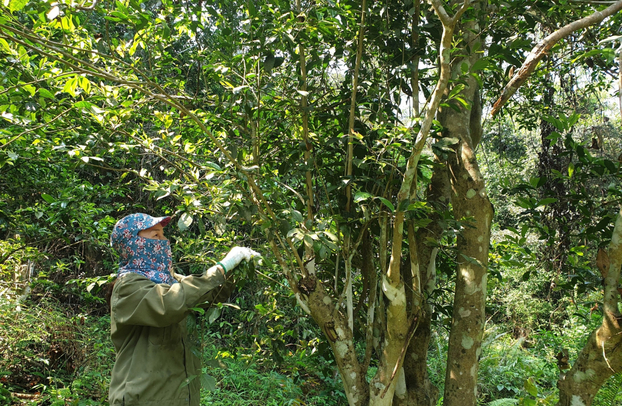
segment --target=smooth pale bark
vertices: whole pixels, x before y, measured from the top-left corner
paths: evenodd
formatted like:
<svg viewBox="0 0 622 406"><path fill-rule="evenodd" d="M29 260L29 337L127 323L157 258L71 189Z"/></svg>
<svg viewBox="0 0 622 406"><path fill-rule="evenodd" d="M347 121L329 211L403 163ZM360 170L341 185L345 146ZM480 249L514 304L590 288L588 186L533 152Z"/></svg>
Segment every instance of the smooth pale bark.
<svg viewBox="0 0 622 406"><path fill-rule="evenodd" d="M383 275L381 283L383 293L387 302L386 307L386 322L384 334L384 341L381 345L381 351L377 373L370 382L370 406L391 406L396 384L398 383L401 366L403 350L409 338L408 332L412 322L408 318L406 310L406 301L405 288L403 283L393 286L388 277Z"/></svg>
<svg viewBox="0 0 622 406"><path fill-rule="evenodd" d="M618 285L620 281L620 273L622 265L622 209L618 214L608 251L609 266L605 279L604 312L602 325L592 333L587 343L579 355L571 370L567 373L562 375L558 381L558 387L560 391L558 406L590 406L600 388L611 375L622 372L622 330L620 322L622 318L618 305L620 296L618 290Z"/></svg>
<svg viewBox="0 0 622 406"><path fill-rule="evenodd" d="M298 282L299 300L303 308L307 309L314 320L322 329L332 349L343 383L349 406L390 406L396 386L404 380L401 371L401 362L411 323L407 317L404 286L393 288L384 276L381 283L386 303L379 311L383 311L382 323L378 326L384 329L379 348L380 355L378 371L370 383L365 380L366 370L357 358L352 332L348 324L348 318L338 309L321 282L315 276L311 275Z"/></svg>

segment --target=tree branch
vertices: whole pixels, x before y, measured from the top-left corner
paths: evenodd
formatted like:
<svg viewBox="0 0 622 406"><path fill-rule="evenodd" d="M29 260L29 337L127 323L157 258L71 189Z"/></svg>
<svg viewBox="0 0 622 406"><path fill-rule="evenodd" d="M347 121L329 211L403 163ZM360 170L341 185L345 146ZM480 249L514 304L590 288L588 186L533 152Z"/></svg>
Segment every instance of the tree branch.
<svg viewBox="0 0 622 406"><path fill-rule="evenodd" d="M63 50L64 45L54 43L31 32L26 28L19 29L0 23L0 37L19 44L51 59L64 64L72 69L81 73L104 78L116 83L130 87L146 95L164 103L188 116L214 144L223 154L236 170L245 173L247 181L253 193L260 214L273 219L277 218L262 192L255 182L254 178L231 154L220 141L191 110L176 100L175 95L170 95L158 84L150 80L148 76L135 67L120 61L133 72L137 72L144 77L146 81L131 81L125 80L96 66L89 62L76 57L72 54ZM302 260L298 254L290 239L286 239L287 244L280 243L284 249L292 254L303 276L307 273ZM277 250L276 245L270 244L280 264L285 265L282 257ZM293 280L288 269L286 273L291 284ZM81 51L95 53L86 49ZM22 38L32 41L31 44ZM7 34L8 31L14 35Z"/></svg>
<svg viewBox="0 0 622 406"><path fill-rule="evenodd" d="M434 9L437 15L441 21L443 25L443 26L447 26L452 25L452 19L446 11L441 1L439 0L429 0L430 3Z"/></svg>
<svg viewBox="0 0 622 406"><path fill-rule="evenodd" d="M363 0L361 8L361 18L359 30L357 51L352 83L352 87L348 131L348 138L346 172L347 177L352 177L353 146L354 126L355 119L356 99L358 84L358 78L363 50L363 45L365 26L366 0ZM346 207L346 211L349 212L351 208L351 182L348 182L346 189L346 196L347 200Z"/></svg>
<svg viewBox="0 0 622 406"><path fill-rule="evenodd" d="M551 34L545 38L537 45L532 50L519 70L504 88L501 95L495 103L491 111L491 116L496 115L507 101L512 97L519 87L523 85L534 71L540 61L545 57L555 44L575 31L599 23L608 17L622 10L622 0L616 2L604 10L596 12L589 16L566 25Z"/></svg>
<svg viewBox="0 0 622 406"><path fill-rule="evenodd" d="M26 134L37 130L45 127L68 113L74 109L72 108L69 109L64 111L59 114L53 118L51 120L40 125L30 129L24 131L14 137L6 143L2 145L0 145L0 149L4 148L6 147Z"/></svg>
<svg viewBox="0 0 622 406"><path fill-rule="evenodd" d="M404 211L400 207L403 201L410 198L415 181L416 170L419 158L424 147L433 121L450 78L451 72L451 43L457 19L453 23L446 25L443 22L443 30L439 52L440 58L440 70L439 79L432 95L431 102L416 138L415 145L407 163L399 193L397 199L397 208L393 228L393 241L391 259L388 269L387 274L393 285L396 287L400 280L400 274L399 265L400 261L403 235ZM461 10L463 13L464 4ZM464 3L468 4L468 0Z"/></svg>

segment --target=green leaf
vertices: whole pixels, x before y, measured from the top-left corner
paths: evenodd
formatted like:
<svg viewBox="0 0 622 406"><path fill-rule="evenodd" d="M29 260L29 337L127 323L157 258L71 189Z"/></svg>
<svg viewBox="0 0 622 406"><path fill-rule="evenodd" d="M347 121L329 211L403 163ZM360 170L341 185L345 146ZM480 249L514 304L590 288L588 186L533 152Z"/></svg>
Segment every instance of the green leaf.
<svg viewBox="0 0 622 406"><path fill-rule="evenodd" d="M295 221L302 223L304 220L303 216L302 215L299 211L295 210L292 210L292 216Z"/></svg>
<svg viewBox="0 0 622 406"><path fill-rule="evenodd" d="M461 68L462 74L465 74L469 72L469 64L467 62L463 62L461 65Z"/></svg>
<svg viewBox="0 0 622 406"><path fill-rule="evenodd" d="M63 91L75 97L76 96L76 92L75 91L77 87L77 78L74 77L67 80L64 87L63 86Z"/></svg>
<svg viewBox="0 0 622 406"><path fill-rule="evenodd" d="M82 111L83 112L90 112L92 105L90 102L86 101L81 101L74 103L74 107L77 109Z"/></svg>
<svg viewBox="0 0 622 406"><path fill-rule="evenodd" d="M391 212L393 212L395 211L395 207L394 206L390 201L385 198L381 197L378 197L378 198L384 205L388 207Z"/></svg>
<svg viewBox="0 0 622 406"><path fill-rule="evenodd" d="M213 169L217 171L221 171L222 169L219 165L213 162L206 162L205 165L207 167Z"/></svg>
<svg viewBox="0 0 622 406"><path fill-rule="evenodd" d="M604 165L610 173L615 174L617 171L618 170L616 165L613 161L605 159L603 162Z"/></svg>
<svg viewBox="0 0 622 406"><path fill-rule="evenodd" d="M356 203L360 203L360 202L368 199L372 196L370 193L366 192L356 192L354 198L354 202Z"/></svg>
<svg viewBox="0 0 622 406"><path fill-rule="evenodd" d="M86 94L90 93L91 85L90 81L85 77L79 77L78 81L79 85L84 91Z"/></svg>
<svg viewBox="0 0 622 406"><path fill-rule="evenodd" d="M10 0L9 5L9 9L11 13L15 12L16 11L20 11L25 7L28 2L28 0Z"/></svg>
<svg viewBox="0 0 622 406"><path fill-rule="evenodd" d="M447 97L447 99L451 99L456 96L464 90L465 86L464 84L457 84L457 85L453 87L453 88Z"/></svg>
<svg viewBox="0 0 622 406"><path fill-rule="evenodd" d="M558 199L554 198L546 198L539 201L538 202L536 206L537 207L544 206L549 204L554 203L558 201Z"/></svg>
<svg viewBox="0 0 622 406"><path fill-rule="evenodd" d="M205 310L202 308L198 307L194 307L194 308L189 309L197 313L202 316L203 315L205 314Z"/></svg>
<svg viewBox="0 0 622 406"><path fill-rule="evenodd" d="M533 381L533 377L532 379L531 377L525 381L525 390L532 396L537 397L538 393L538 390L536 386Z"/></svg>
<svg viewBox="0 0 622 406"><path fill-rule="evenodd" d="M51 203L55 202L55 199L51 196L47 194L43 193L41 196L46 202Z"/></svg>
<svg viewBox="0 0 622 406"><path fill-rule="evenodd" d="M212 392L216 390L217 389L216 384L217 386L217 382L215 378L211 376L206 374L202 374L201 377L201 384L202 388Z"/></svg>
<svg viewBox="0 0 622 406"><path fill-rule="evenodd" d="M571 162L568 167L568 177L571 178L572 178L575 169L575 165Z"/></svg>
<svg viewBox="0 0 622 406"><path fill-rule="evenodd" d="M13 52L8 43L5 39L1 38L0 39L0 48L10 54Z"/></svg>
<svg viewBox="0 0 622 406"><path fill-rule="evenodd" d="M43 88L39 88L38 91L40 97L51 99L54 99L54 94L53 94L48 90Z"/></svg>
<svg viewBox="0 0 622 406"><path fill-rule="evenodd" d="M538 188L543 186L546 182L546 178L532 177L529 181L530 185L534 188Z"/></svg>
<svg viewBox="0 0 622 406"><path fill-rule="evenodd" d="M483 70L490 64L490 61L487 59L483 58L476 61L471 68L471 71L474 72L478 71Z"/></svg>
<svg viewBox="0 0 622 406"><path fill-rule="evenodd" d="M218 307L212 307L207 311L208 323L209 324L211 324L215 322L219 317L221 313L221 309Z"/></svg>
<svg viewBox="0 0 622 406"><path fill-rule="evenodd" d="M564 131L565 127L563 123L558 119L552 116L546 114L542 116L543 119L553 125L556 129L560 131Z"/></svg>
<svg viewBox="0 0 622 406"><path fill-rule="evenodd" d="M516 201L516 204L521 207L525 209L534 209L536 206L537 208L536 204L535 199L531 198L527 197L529 198L518 197Z"/></svg>
<svg viewBox="0 0 622 406"><path fill-rule="evenodd" d="M427 205L427 203L422 201L416 201L416 202L409 204L406 210L408 211L412 211L420 209L424 209Z"/></svg>

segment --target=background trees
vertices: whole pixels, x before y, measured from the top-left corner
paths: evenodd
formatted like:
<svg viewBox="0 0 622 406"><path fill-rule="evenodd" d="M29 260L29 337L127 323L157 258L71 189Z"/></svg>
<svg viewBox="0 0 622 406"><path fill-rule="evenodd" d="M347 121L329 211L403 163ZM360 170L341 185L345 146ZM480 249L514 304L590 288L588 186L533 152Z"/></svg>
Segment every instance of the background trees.
<svg viewBox="0 0 622 406"><path fill-rule="evenodd" d="M249 244L271 252L264 267L238 275L237 308L211 307L204 321L214 323L233 341L225 345L242 356L255 346L276 356L321 352L327 370L336 366L349 405L413 404L469 404L514 397L529 405L542 391L556 398L554 372L532 374L528 385L501 383L488 387L477 377L483 354L495 340L487 323L502 326L515 339L537 345L536 333L557 340L553 352L565 354L564 329L597 328L601 308L611 336L616 331L618 268L614 227L620 196L618 111L604 104L613 86L606 76L619 74L615 53L616 17L561 40L504 113L481 123L503 86L538 41L559 27L593 13L596 6L584 3L464 1L310 2L104 2L81 5L10 1L0 21L3 72L1 156L3 191L1 231L6 242L5 263L30 246L39 268L37 292L50 290L66 304L79 294L85 307L114 270L114 257L105 244L114 219L137 210L174 215L178 224L174 236L177 265L183 273L199 272L232 243ZM603 299L595 258L600 247L610 259L604 302L595 309L593 304ZM563 405L588 392L561 375L559 398ZM527 284L540 308L520 310L509 298ZM433 358L447 355L441 378L429 376ZM521 311L531 316L538 310L550 320L518 323ZM612 362L598 374L604 380L618 369ZM589 370L577 363L569 376ZM573 320L568 302L585 321ZM232 327L236 324L251 335L244 337ZM551 362L551 353L535 354Z"/></svg>

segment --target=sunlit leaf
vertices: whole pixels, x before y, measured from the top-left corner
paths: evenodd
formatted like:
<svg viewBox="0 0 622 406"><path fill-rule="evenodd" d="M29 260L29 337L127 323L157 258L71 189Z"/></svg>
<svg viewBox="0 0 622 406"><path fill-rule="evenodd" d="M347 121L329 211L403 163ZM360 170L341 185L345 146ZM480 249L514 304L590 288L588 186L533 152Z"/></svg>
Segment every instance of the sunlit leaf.
<svg viewBox="0 0 622 406"><path fill-rule="evenodd" d="M368 199L373 196L370 193L366 192L356 192L354 198L354 202L356 203L360 203L360 202Z"/></svg>
<svg viewBox="0 0 622 406"><path fill-rule="evenodd" d="M28 2L28 0L10 0L9 5L9 9L11 13L15 12L16 11L20 11L25 7Z"/></svg>
<svg viewBox="0 0 622 406"><path fill-rule="evenodd" d="M177 228L179 228L179 231L186 231L190 226L192 223L192 216L187 213L183 213L179 218L179 220L177 220Z"/></svg>

